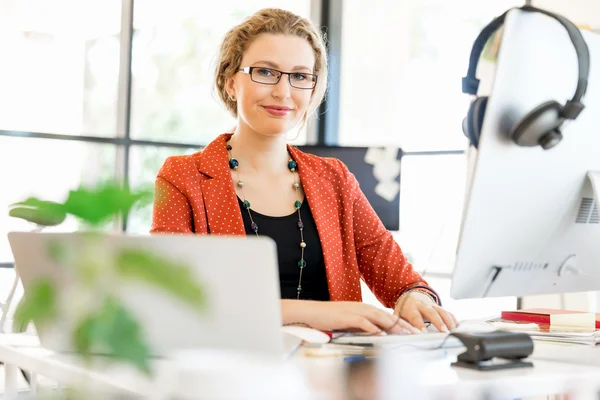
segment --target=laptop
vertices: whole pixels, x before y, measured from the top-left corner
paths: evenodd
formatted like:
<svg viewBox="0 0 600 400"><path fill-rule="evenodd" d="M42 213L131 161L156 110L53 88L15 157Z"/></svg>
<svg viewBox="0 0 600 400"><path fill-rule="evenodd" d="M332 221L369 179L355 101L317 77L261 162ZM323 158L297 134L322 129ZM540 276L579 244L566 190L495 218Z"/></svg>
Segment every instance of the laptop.
<svg viewBox="0 0 600 400"><path fill-rule="evenodd" d="M38 278L49 277L56 284L61 306L90 307L96 297L75 284L72 265L58 265L47 251L59 245L70 254L79 254L86 243L93 243L96 251L91 259L110 272L111 256L125 249L150 251L154 255L187 266L193 279L202 287L207 299L205 308L200 312L160 289L138 280L113 277L107 271L105 284L140 323L153 356L164 356L172 352L194 348L204 348L240 351L278 357L284 356L284 345L281 330L280 294L275 243L270 238L260 237L206 236L161 234L149 236L105 233L97 233L90 242L90 233L42 233L10 232L8 237L14 256L16 270L21 279L26 294ZM52 325L36 327L42 346L58 352L73 352L70 334L75 323L62 319Z"/></svg>

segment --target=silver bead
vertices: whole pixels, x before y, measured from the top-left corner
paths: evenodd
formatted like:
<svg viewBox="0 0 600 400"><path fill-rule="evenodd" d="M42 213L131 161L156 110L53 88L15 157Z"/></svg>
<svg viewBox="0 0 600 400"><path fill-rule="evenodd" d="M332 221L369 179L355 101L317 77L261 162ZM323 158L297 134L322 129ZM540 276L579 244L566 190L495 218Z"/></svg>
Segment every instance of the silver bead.
<svg viewBox="0 0 600 400"><path fill-rule="evenodd" d="M237 166L233 166L235 167L232 169L237 170L238 170L239 166L235 165Z"/></svg>
<svg viewBox="0 0 600 400"><path fill-rule="evenodd" d="M306 244L303 240L300 244L301 249L302 248L305 248L306 246Z"/></svg>
<svg viewBox="0 0 600 400"><path fill-rule="evenodd" d="M290 168L291 173L292 172L295 172L296 170L296 168Z"/></svg>
<svg viewBox="0 0 600 400"><path fill-rule="evenodd" d="M300 186L298 182L294 182L293 184L293 188L296 189L298 189Z"/></svg>
<svg viewBox="0 0 600 400"><path fill-rule="evenodd" d="M243 188L244 184L244 182L240 180L241 181L238 181L237 185L239 186L237 187Z"/></svg>

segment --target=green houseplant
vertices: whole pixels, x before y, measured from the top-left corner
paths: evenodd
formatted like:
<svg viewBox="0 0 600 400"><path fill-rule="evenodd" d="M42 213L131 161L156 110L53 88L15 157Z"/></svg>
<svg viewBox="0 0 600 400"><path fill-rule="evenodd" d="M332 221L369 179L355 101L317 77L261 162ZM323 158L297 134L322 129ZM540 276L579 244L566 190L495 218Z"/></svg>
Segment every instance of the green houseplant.
<svg viewBox="0 0 600 400"><path fill-rule="evenodd" d="M130 363L145 374L151 374L149 359L151 350L144 338L141 325L108 287L99 284L107 274L121 280L135 280L148 285L150 290L163 290L201 313L204 309L206 301L203 288L192 277L188 266L167 259L150 251L137 249L122 249L107 256L102 251L99 229L119 217L126 217L133 208L152 202L153 192L145 190L137 191L110 182L93 189L85 188L70 191L63 203L51 202L32 197L10 206L9 215L29 221L40 227L61 225L69 215L76 217L86 226L85 244L77 249L68 249L60 243L53 243L47 250L49 255L60 267L71 268L70 273L81 293L94 293L94 303L79 308L74 330L68 333L77 352L86 360L90 360L92 349L100 349L114 361ZM64 311L59 305L60 294L51 279L38 280L31 286L17 307L14 318L16 326L24 326L33 321L38 328L57 320ZM156 201L162 201L159 193Z"/></svg>

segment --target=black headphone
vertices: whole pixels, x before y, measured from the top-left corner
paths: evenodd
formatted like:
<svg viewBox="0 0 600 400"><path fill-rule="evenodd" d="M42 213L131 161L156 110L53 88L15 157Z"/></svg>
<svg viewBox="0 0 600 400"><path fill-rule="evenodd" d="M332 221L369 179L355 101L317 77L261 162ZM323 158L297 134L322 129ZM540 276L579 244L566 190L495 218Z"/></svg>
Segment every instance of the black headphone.
<svg viewBox="0 0 600 400"><path fill-rule="evenodd" d="M539 145L546 150L556 146L563 138L560 128L566 119L575 120L584 108L581 100L587 89L589 70L589 50L578 28L564 17L532 6L523 6L518 9L525 11L542 13L557 20L567 31L577 54L578 62L578 79L576 91L572 99L567 101L564 106L553 100L542 103L522 118L508 133L509 137L519 146L535 146ZM462 80L462 92L477 96L479 81L476 77L477 64L487 41L502 25L509 10L495 19L483 29L475 41L471 51L467 75ZM463 121L462 127L464 133L473 145L478 148L488 97L476 97L470 106L467 116Z"/></svg>

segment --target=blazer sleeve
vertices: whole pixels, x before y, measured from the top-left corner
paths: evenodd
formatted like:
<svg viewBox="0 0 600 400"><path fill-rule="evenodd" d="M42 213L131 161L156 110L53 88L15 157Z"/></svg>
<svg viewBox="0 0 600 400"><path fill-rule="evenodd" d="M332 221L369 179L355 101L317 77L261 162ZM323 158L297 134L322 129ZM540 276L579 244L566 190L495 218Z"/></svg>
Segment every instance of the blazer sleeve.
<svg viewBox="0 0 600 400"><path fill-rule="evenodd" d="M416 271L404 255L400 247L391 234L385 227L360 188L355 176L344 166L348 185L353 199L352 204L352 222L355 247L359 270L365 282L381 303L386 307L393 308L397 300L402 294L411 289L422 290L433 296L437 303L441 304L438 295Z"/></svg>
<svg viewBox="0 0 600 400"><path fill-rule="evenodd" d="M158 173L155 182L154 207L153 205L151 234L158 233L174 233L189 234L193 233L192 211L191 206L185 192L185 183L182 178L184 176L181 172L181 162L175 157L168 157Z"/></svg>

